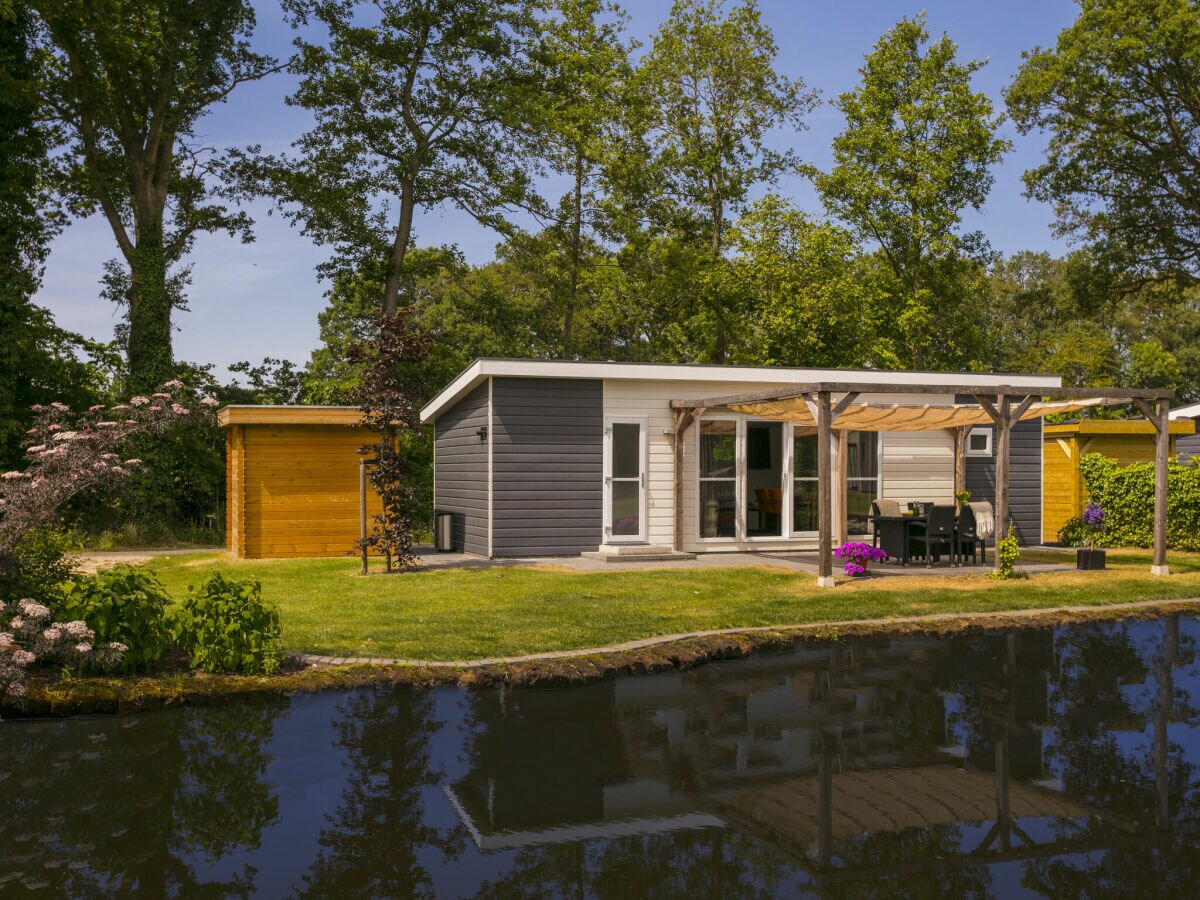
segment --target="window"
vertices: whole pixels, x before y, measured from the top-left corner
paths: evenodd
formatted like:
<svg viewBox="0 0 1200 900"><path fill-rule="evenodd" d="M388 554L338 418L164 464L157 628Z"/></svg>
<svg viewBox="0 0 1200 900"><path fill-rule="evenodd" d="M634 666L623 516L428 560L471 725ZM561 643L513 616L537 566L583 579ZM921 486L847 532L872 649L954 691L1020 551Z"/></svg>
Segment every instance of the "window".
<svg viewBox="0 0 1200 900"><path fill-rule="evenodd" d="M705 538L731 538L736 536L737 422L732 420L701 420L699 427L699 493L700 537Z"/></svg>
<svg viewBox="0 0 1200 900"><path fill-rule="evenodd" d="M968 434L965 451L965 455L976 457L990 457L992 453L992 429L986 426L973 428Z"/></svg>
<svg viewBox="0 0 1200 900"><path fill-rule="evenodd" d="M793 447L793 532L816 532L819 527L818 517L817 438L815 429L797 427L794 432Z"/></svg>
<svg viewBox="0 0 1200 900"><path fill-rule="evenodd" d="M784 426L782 422L746 421L746 464L744 497L746 530L746 537L782 537L783 520L784 451Z"/></svg>
<svg viewBox="0 0 1200 900"><path fill-rule="evenodd" d="M870 505L879 495L879 442L877 432L854 432L847 434L847 450L848 456L846 468L847 486L847 510L848 530L849 534L866 534L869 530Z"/></svg>

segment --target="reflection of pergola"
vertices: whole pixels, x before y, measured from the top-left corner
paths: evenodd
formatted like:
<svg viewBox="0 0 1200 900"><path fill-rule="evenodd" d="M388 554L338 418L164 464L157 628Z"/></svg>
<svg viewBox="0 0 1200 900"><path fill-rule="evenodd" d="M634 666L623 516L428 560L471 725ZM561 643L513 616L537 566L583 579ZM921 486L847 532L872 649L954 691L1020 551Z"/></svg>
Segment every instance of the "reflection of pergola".
<svg viewBox="0 0 1200 900"><path fill-rule="evenodd" d="M818 437L819 585L832 586L833 517L831 488L833 435L856 431L917 431L949 429L956 435L956 472L961 471L965 432L975 425L995 425L997 433L995 518L999 535L1008 521L1010 439L1013 426L1022 421L1101 405L1135 404L1156 430L1153 574L1166 575L1166 514L1169 443L1168 405L1173 392L1160 389L1103 389L1012 385L983 390L978 386L928 386L818 382L773 390L697 400L673 400L676 549L681 550L683 435L706 410L720 409L817 428ZM905 402L888 404L858 400L861 395L895 394L964 395L974 402L936 405Z"/></svg>

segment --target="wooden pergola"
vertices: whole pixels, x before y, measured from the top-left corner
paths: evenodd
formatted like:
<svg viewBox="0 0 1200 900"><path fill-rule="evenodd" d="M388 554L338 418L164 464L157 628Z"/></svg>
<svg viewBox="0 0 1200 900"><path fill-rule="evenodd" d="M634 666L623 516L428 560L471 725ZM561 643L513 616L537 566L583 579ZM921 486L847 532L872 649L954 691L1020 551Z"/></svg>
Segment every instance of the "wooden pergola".
<svg viewBox="0 0 1200 900"><path fill-rule="evenodd" d="M1152 575L1166 575L1167 472L1170 441L1168 410L1173 391L1162 389L1116 389L1003 385L983 388L978 385L915 385L888 383L815 382L766 391L694 400L673 400L674 438L675 550L681 550L683 438L690 426L709 410L725 410L816 427L818 438L818 492L819 562L818 585L833 586L832 442L834 434L852 431L888 431L949 430L955 435L956 483L962 477L965 434L973 425L990 424L997 428L995 518L998 537L1003 535L1009 524L1009 456L1012 428L1019 422L1052 414L1105 405L1133 404L1150 420L1156 432L1153 556ZM933 404L858 402L863 394L950 395L972 397L971 403Z"/></svg>

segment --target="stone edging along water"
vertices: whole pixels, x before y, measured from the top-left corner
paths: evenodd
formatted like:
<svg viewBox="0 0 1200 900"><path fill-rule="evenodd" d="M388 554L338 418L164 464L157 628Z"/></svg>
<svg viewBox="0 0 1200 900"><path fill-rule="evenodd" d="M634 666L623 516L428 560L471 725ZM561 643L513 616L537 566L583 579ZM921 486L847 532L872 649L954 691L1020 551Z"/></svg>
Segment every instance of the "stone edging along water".
<svg viewBox="0 0 1200 900"><path fill-rule="evenodd" d="M1069 622L1134 617L1155 617L1162 614L1200 611L1200 597L1172 600L1153 600L1100 605L1081 605L999 611L947 613L892 618L845 620L797 625L758 626L697 631L659 636L595 648L547 652L517 656L448 661L395 658L344 657L307 654L293 654L298 661L319 667L362 665L456 669L476 669L631 653L665 645L708 638L766 635L788 638L836 638L870 634L919 632L946 633L959 630L1001 627L1036 627Z"/></svg>

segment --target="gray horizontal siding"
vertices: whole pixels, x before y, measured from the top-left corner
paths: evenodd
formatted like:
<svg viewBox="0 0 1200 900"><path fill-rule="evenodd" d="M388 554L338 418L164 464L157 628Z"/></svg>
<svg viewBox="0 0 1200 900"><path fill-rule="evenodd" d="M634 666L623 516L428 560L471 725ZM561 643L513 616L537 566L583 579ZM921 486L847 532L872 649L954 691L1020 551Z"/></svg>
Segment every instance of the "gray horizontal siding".
<svg viewBox="0 0 1200 900"><path fill-rule="evenodd" d="M1041 419L1020 423L1014 427L1010 440L1009 510L1019 542L1024 545L1041 543L1042 499L1042 425ZM966 486L973 500L986 500L995 503L995 471L996 437L993 432L993 455L989 458L968 456L966 460Z"/></svg>
<svg viewBox="0 0 1200 900"><path fill-rule="evenodd" d="M497 378L493 380L492 452L493 470L493 556L570 555L596 550L602 541L603 429L603 388L600 380Z"/></svg>
<svg viewBox="0 0 1200 900"><path fill-rule="evenodd" d="M453 541L455 549L482 555L488 555L488 495L487 442L480 439L478 429L488 425L488 385L486 381L439 418L435 424L435 504L437 511L453 513Z"/></svg>
<svg viewBox="0 0 1200 900"><path fill-rule="evenodd" d="M1182 435L1176 438L1176 449L1177 457L1180 462L1185 462L1195 456L1200 456L1200 434L1194 435Z"/></svg>

